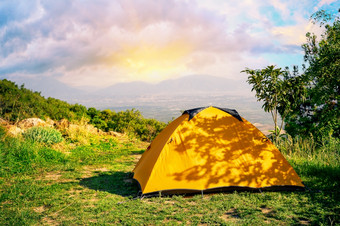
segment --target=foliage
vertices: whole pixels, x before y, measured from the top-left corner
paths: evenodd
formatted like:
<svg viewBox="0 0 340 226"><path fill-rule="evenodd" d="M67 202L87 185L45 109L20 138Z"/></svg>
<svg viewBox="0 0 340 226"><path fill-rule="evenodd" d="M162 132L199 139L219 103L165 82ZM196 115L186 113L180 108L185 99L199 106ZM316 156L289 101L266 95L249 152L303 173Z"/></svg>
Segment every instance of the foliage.
<svg viewBox="0 0 340 226"><path fill-rule="evenodd" d="M63 139L62 134L57 130L53 128L43 127L32 127L24 132L23 135L26 139L30 140L33 142L41 142L47 144L52 144L59 143L64 140Z"/></svg>
<svg viewBox="0 0 340 226"><path fill-rule="evenodd" d="M304 82L303 77L299 76L298 75L296 68L291 75L288 70L283 70L280 68L276 68L272 65L262 69L255 69L255 70L247 68L246 70L242 71L249 75L247 81L252 86L252 90L256 92L255 96L256 96L258 101L263 101L263 105L262 107L266 112L270 112L275 126L273 131L274 133L274 140L276 141L281 131L283 126L283 122L288 113L290 113L296 101L294 100L303 98L305 93ZM278 120L279 114L281 117L281 123L278 127Z"/></svg>
<svg viewBox="0 0 340 226"><path fill-rule="evenodd" d="M74 168L80 165L91 165L101 163L109 164L118 157L129 155L132 150L137 150L136 145L140 145L138 141L133 141L126 138L122 138L127 142L122 144L116 139L111 136L102 135L90 136L78 133L78 137L84 135L83 139L87 139L85 144L76 142L74 143L68 139L59 140L60 135L59 131L53 129L40 127L34 127L26 132L30 136L24 135L25 139L21 137L15 137L7 136L4 128L0 126L0 185L2 177L16 174L29 175L40 172L61 169ZM51 132L54 136L57 132L57 138L60 143L53 145L46 146L44 143L51 141ZM63 147L62 150L57 150L60 144Z"/></svg>
<svg viewBox="0 0 340 226"><path fill-rule="evenodd" d="M97 131L99 130L93 126L94 125L89 124L88 125L86 121L82 121L78 122L75 122L70 126L66 128L60 128L63 135L67 141L78 145L86 145L90 144L95 140L99 139L100 135Z"/></svg>
<svg viewBox="0 0 340 226"><path fill-rule="evenodd" d="M20 140L19 138L15 138L2 136L0 139L0 177L3 177L7 175L20 174L30 174L35 173L44 168L48 168L53 169L57 166L54 164L64 164L67 160L65 154L48 147L42 146L36 143L30 141Z"/></svg>
<svg viewBox="0 0 340 226"><path fill-rule="evenodd" d="M324 32L319 40L316 34L306 33L307 41L302 47L305 53L304 59L310 65L305 71L305 76L308 80L306 100L301 100L297 99L298 104L286 118L286 131L293 136L298 135L304 136L312 134L317 138L331 135L335 137L340 137L340 112L339 108L340 94L340 21L339 16L334 18L334 16L328 14L323 11L319 11L313 16L314 23L320 21L320 26L324 28ZM332 18L333 22L329 23Z"/></svg>
<svg viewBox="0 0 340 226"><path fill-rule="evenodd" d="M69 121L89 121L91 124L104 131L114 131L123 133L127 133L140 139L147 141L151 140L167 125L154 119L145 119L140 112L134 109L120 112L117 113L108 109L101 111L94 108L87 108L83 105L77 104L72 105L60 100L52 98L44 98L38 92L34 92L25 88L23 86L19 87L14 83L5 79L0 81L0 117L12 122L16 122L26 118L34 117L43 118L41 119L50 118L53 120L67 119Z"/></svg>
<svg viewBox="0 0 340 226"><path fill-rule="evenodd" d="M331 136L327 137L324 137L317 143L313 137L305 137L297 136L293 138L289 135L284 139L280 139L277 145L281 152L285 154L286 158L290 161L292 165L299 175L309 175L309 177L303 181L309 186L316 187L324 191L333 192L333 189L340 189L340 139Z"/></svg>
<svg viewBox="0 0 340 226"><path fill-rule="evenodd" d="M130 134L144 141L151 141L163 128L167 125L154 119L146 119L141 115L140 111L134 109L118 112L117 113L108 109L107 110L99 111L93 108L89 108L88 113L91 119L90 123L94 124L96 127L101 129L105 131L113 131Z"/></svg>
<svg viewBox="0 0 340 226"><path fill-rule="evenodd" d="M60 100L50 97L46 99L38 92L34 92L23 87L25 86L18 87L15 83L5 79L0 81L0 117L5 119L9 121L16 122L26 118L34 117L43 118L41 119L50 118L54 120L59 120L65 118L71 120L80 120L82 116L86 113L86 107L82 106L78 104L72 105Z"/></svg>

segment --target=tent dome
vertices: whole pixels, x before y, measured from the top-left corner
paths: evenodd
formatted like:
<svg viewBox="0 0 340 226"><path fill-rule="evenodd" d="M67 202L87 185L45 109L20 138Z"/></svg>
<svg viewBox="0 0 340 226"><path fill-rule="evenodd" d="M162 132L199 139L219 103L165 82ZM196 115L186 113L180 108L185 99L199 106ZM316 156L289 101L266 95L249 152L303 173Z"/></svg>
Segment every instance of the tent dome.
<svg viewBox="0 0 340 226"><path fill-rule="evenodd" d="M247 188L251 189L282 188L304 188L302 181L294 170L278 150L265 135L249 122L243 118L233 109L210 107L189 109L168 125L153 141L134 168L134 177L139 183L143 194L157 192L168 193L179 192L224 190L230 188L238 189Z"/></svg>

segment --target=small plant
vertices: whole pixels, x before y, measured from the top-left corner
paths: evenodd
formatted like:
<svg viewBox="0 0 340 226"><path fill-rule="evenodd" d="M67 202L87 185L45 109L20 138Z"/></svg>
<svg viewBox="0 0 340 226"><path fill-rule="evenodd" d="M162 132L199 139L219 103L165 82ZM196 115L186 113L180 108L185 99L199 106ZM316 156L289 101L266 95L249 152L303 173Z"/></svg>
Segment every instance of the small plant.
<svg viewBox="0 0 340 226"><path fill-rule="evenodd" d="M0 127L0 139L5 136L6 132L5 128L1 126Z"/></svg>
<svg viewBox="0 0 340 226"><path fill-rule="evenodd" d="M45 146L38 143L33 143L29 140L25 140L11 137L7 137L0 140L0 182L2 178L8 178L13 175L22 174L33 174L39 172L46 171L63 168L69 162L67 157L64 153L55 150L50 147ZM1 201L1 194L0 199Z"/></svg>
<svg viewBox="0 0 340 226"><path fill-rule="evenodd" d="M53 144L62 142L63 140L62 134L57 130L52 128L42 127L33 127L29 129L23 134L24 138L30 140L34 142L39 142L47 144Z"/></svg>

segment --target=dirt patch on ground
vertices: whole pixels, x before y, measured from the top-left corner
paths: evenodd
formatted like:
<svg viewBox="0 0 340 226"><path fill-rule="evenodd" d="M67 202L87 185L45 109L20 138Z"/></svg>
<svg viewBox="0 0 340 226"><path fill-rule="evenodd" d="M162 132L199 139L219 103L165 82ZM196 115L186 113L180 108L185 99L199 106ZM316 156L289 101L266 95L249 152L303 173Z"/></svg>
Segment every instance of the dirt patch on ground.
<svg viewBox="0 0 340 226"><path fill-rule="evenodd" d="M84 190L82 189L76 189L74 188L68 191L69 195L70 193L69 197L72 197L82 195L80 194L84 192Z"/></svg>
<svg viewBox="0 0 340 226"><path fill-rule="evenodd" d="M222 219L225 221L230 222L235 222L239 220L240 216L238 214L236 209L234 208L232 208L228 210L225 214L220 217Z"/></svg>
<svg viewBox="0 0 340 226"><path fill-rule="evenodd" d="M52 183L57 182L64 183L76 181L74 179L62 178L62 176L61 172L57 171L53 171L51 172L47 172L42 175L39 176L35 178L35 180L48 181L50 182L45 184L50 185Z"/></svg>
<svg viewBox="0 0 340 226"><path fill-rule="evenodd" d="M261 207L261 212L264 214L269 214L273 212L273 210L269 208L263 207L262 209Z"/></svg>
<svg viewBox="0 0 340 226"><path fill-rule="evenodd" d="M204 215L202 214L195 214L194 216L198 217L199 218L203 218Z"/></svg>
<svg viewBox="0 0 340 226"><path fill-rule="evenodd" d="M148 204L153 204L155 203L151 200L147 198L142 199L142 202Z"/></svg>
<svg viewBox="0 0 340 226"><path fill-rule="evenodd" d="M183 224L181 223L183 222L172 219L171 220L167 218L166 217L163 221L163 224L165 224L169 225L167 224L172 225L178 225Z"/></svg>
<svg viewBox="0 0 340 226"><path fill-rule="evenodd" d="M133 161L136 163L139 161L142 155L140 154L136 154L138 155L133 155L133 159L134 157Z"/></svg>
<svg viewBox="0 0 340 226"><path fill-rule="evenodd" d="M299 219L299 224L302 225L311 225L311 223L308 219L300 218Z"/></svg>
<svg viewBox="0 0 340 226"><path fill-rule="evenodd" d="M49 172L45 174L43 178L45 180L59 180L62 175L60 172Z"/></svg>
<svg viewBox="0 0 340 226"><path fill-rule="evenodd" d="M147 149L147 147L151 144L148 142L141 142L137 144L137 148L142 149Z"/></svg>
<svg viewBox="0 0 340 226"><path fill-rule="evenodd" d="M53 172L47 172L43 174L36 177L35 179L38 180L43 180L54 181L59 180L62 175L61 172L57 171L59 172L51 171Z"/></svg>
<svg viewBox="0 0 340 226"><path fill-rule="evenodd" d="M83 200L84 204L84 207L89 208L93 208L97 205L94 205L101 200L95 197L90 198L92 199L87 199Z"/></svg>
<svg viewBox="0 0 340 226"><path fill-rule="evenodd" d="M101 167L99 168L93 168L92 171L96 173L107 172L111 170L109 169L108 169L105 167Z"/></svg>
<svg viewBox="0 0 340 226"><path fill-rule="evenodd" d="M59 223L53 219L49 217L44 217L42 220L42 224L45 225L60 225L60 223Z"/></svg>
<svg viewBox="0 0 340 226"><path fill-rule="evenodd" d="M39 207L34 207L33 210L38 213L42 213L42 212L46 211L46 207L45 206L41 206Z"/></svg>
<svg viewBox="0 0 340 226"><path fill-rule="evenodd" d="M96 173L106 172L110 171L110 170L104 167L99 168L95 167L91 167L85 166L81 171L82 175L81 178L83 179L92 177Z"/></svg>
<svg viewBox="0 0 340 226"><path fill-rule="evenodd" d="M196 202L192 201L188 202L187 201L187 205L192 206L196 206L198 204Z"/></svg>
<svg viewBox="0 0 340 226"><path fill-rule="evenodd" d="M173 205L175 204L175 201L171 201L167 200L163 203Z"/></svg>

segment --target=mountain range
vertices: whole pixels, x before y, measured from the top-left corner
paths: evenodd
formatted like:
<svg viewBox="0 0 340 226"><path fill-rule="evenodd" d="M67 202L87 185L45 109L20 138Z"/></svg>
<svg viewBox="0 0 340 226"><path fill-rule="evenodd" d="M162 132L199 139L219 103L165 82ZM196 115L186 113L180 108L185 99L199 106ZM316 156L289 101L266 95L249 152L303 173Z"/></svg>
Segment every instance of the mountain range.
<svg viewBox="0 0 340 226"><path fill-rule="evenodd" d="M96 92L97 95L114 96L129 96L152 95L162 95L171 96L183 94L190 94L194 95L199 94L213 94L220 93L236 95L243 95L247 93L246 91L250 90L247 84L237 81L229 79L224 78L205 75L193 75L175 79L165 80L156 84L141 82L119 83Z"/></svg>
<svg viewBox="0 0 340 226"><path fill-rule="evenodd" d="M211 95L222 94L234 96L250 96L250 87L244 82L219 77L204 75L191 75L175 79L170 79L154 84L141 81L114 84L114 85L101 89L93 91L72 87L51 77L46 77L38 79L33 79L25 81L21 80L15 81L19 84L25 84L25 87L39 92L46 97L52 97L71 102L75 102L85 100L86 104L85 105L91 104L91 99L95 103L99 100L109 98L127 98L160 96L169 97L185 95L190 95L194 96L201 95Z"/></svg>
<svg viewBox="0 0 340 226"><path fill-rule="evenodd" d="M224 78L205 75L192 75L174 79L169 79L155 84L139 81L124 83L119 83L99 90L83 89L74 88L55 79L50 77L46 77L42 79L30 80L26 82L18 80L14 82L20 85L25 83L25 87L39 92L46 97L52 97L66 101L70 103L78 103L90 107L94 107L101 110L108 109L118 111L130 109L137 109L147 118L154 118L161 121L167 122L180 115L182 111L187 109L205 106L216 106L236 109L244 117L253 123L257 123L256 126L263 131L268 130L271 126L272 122L269 114L264 112L261 108L261 103L256 101L256 99L251 91L251 87L247 83Z"/></svg>

